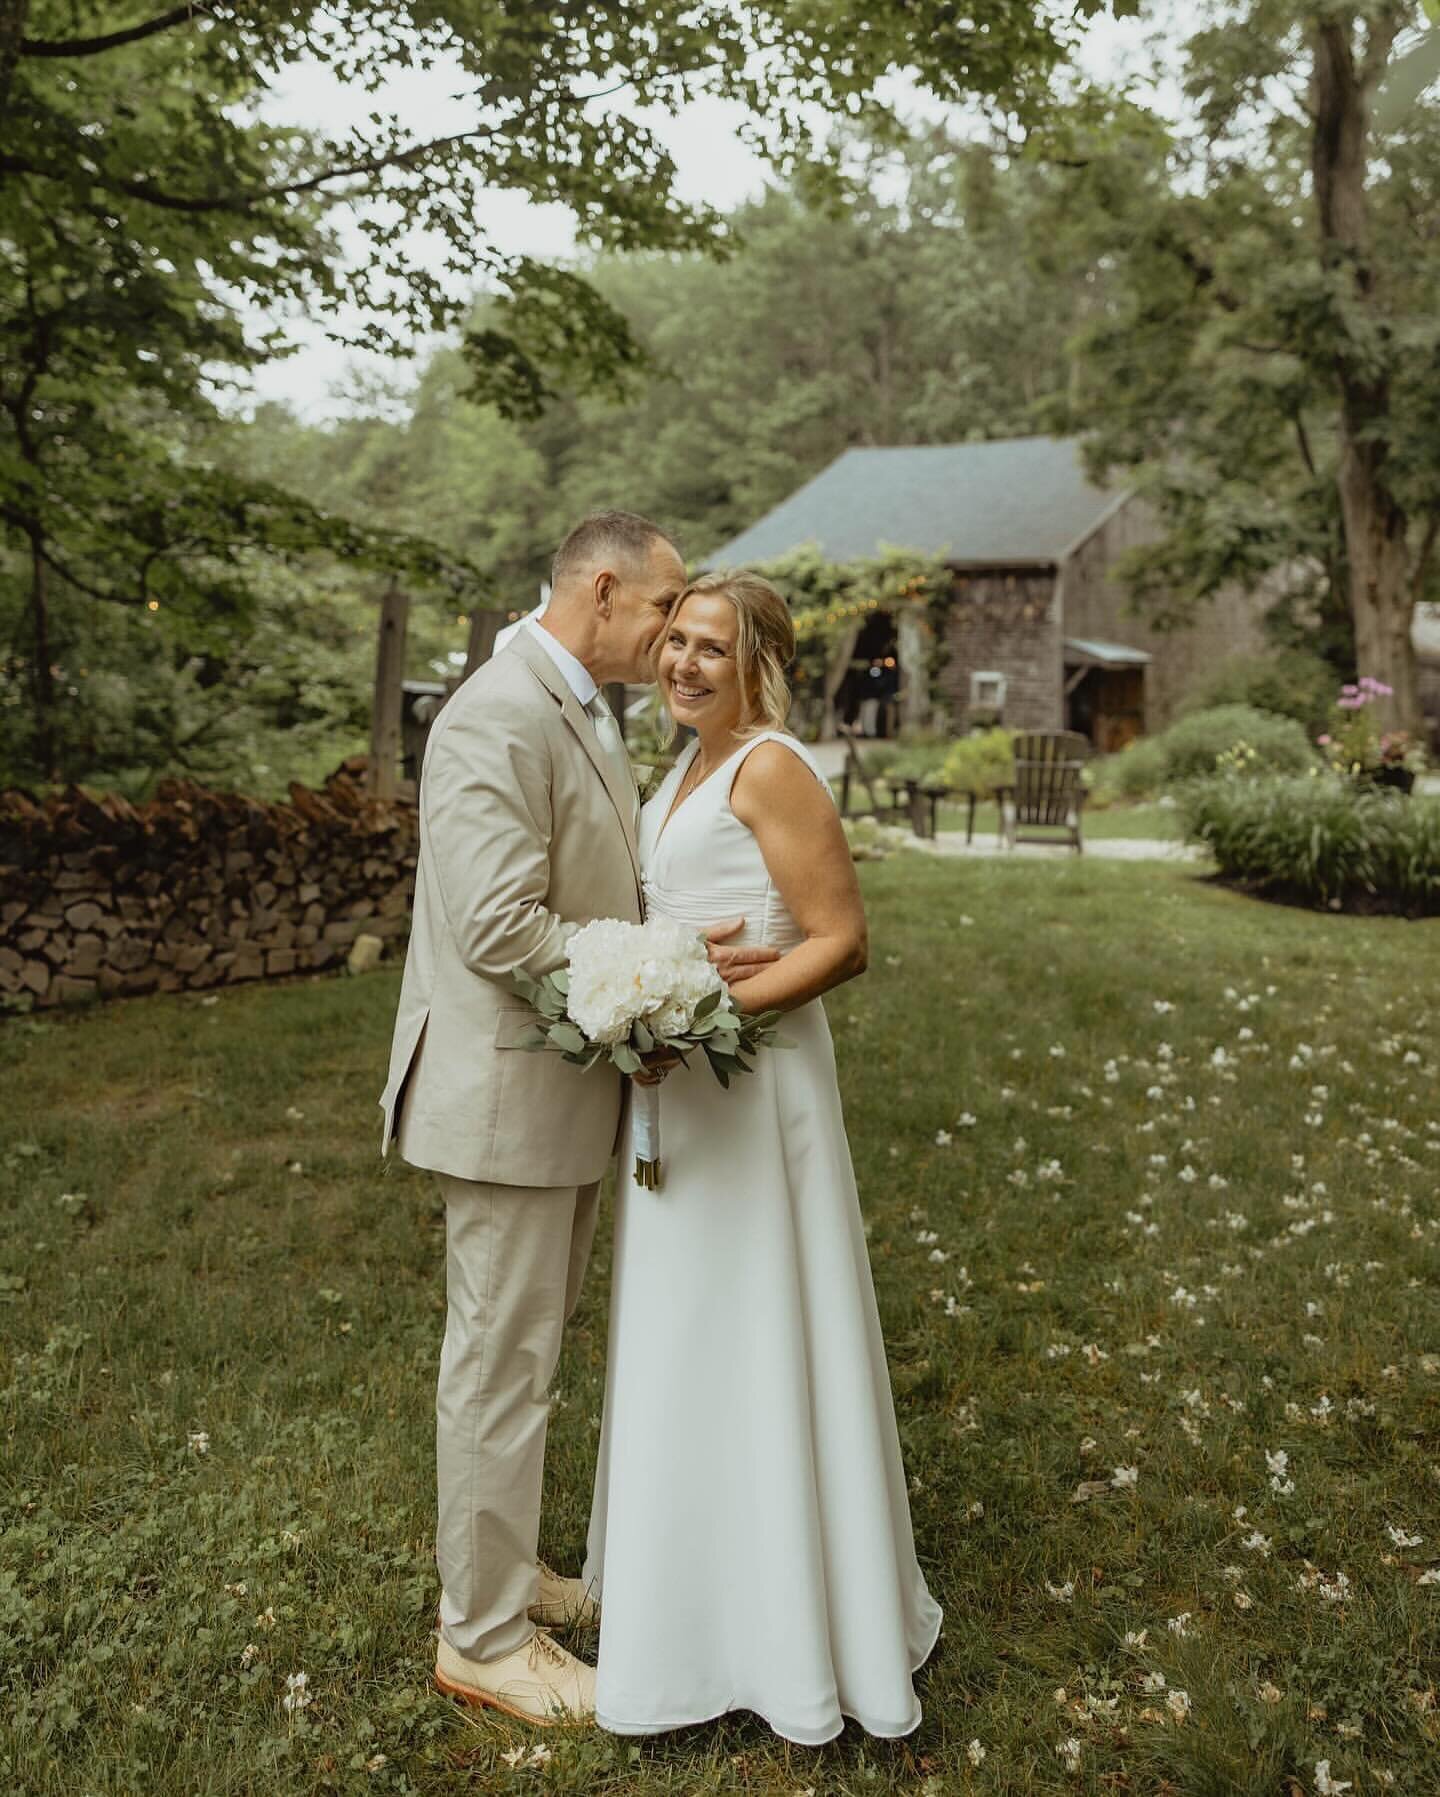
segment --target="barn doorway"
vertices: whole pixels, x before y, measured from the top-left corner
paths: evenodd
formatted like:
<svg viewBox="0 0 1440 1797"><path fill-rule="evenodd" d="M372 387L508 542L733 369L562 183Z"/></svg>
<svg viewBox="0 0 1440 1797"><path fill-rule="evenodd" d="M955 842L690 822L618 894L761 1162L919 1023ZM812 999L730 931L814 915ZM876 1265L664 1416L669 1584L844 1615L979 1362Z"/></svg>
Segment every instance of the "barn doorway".
<svg viewBox="0 0 1440 1797"><path fill-rule="evenodd" d="M1066 728L1086 736L1099 754L1116 753L1145 732L1145 675L1150 659L1149 653L1118 644L1091 640L1069 639L1064 642L1064 691Z"/></svg>
<svg viewBox="0 0 1440 1797"><path fill-rule="evenodd" d="M836 695L836 721L866 738L889 738L898 735L901 676L898 627L893 613L878 610L867 617L857 634L847 670Z"/></svg>

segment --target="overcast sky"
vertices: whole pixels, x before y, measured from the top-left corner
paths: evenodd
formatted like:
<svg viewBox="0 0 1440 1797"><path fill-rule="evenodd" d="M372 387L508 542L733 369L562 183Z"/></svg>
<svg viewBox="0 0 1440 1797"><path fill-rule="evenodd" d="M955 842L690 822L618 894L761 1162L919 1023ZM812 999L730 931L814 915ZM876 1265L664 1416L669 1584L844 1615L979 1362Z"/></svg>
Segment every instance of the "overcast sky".
<svg viewBox="0 0 1440 1797"><path fill-rule="evenodd" d="M462 84L454 72L439 68L403 72L376 95L342 86L324 68L302 64L288 70L264 109L268 116L338 132L373 110L390 110L412 125L418 140L469 122L468 102L451 97ZM737 140L733 104L702 100L672 118L664 114L640 114L676 160L680 196L729 210L762 191L768 169ZM307 420L318 421L353 408L349 395L368 374L408 383L418 371L418 362L395 362L351 351L328 340L320 328L300 319L289 321L291 337L302 346L298 353L257 373L252 399L282 399ZM495 192L486 221L494 241L504 251L562 258L576 247L569 213L560 206L532 204L519 195ZM1143 45L1154 24L1101 18L1088 31L1080 61L1088 74L1108 81L1144 68ZM418 265L439 269L439 251L417 234L408 246ZM900 103L915 112L923 107L919 98L898 91ZM1161 92L1157 103L1171 111L1177 96ZM922 109L933 117L939 111L932 103Z"/></svg>

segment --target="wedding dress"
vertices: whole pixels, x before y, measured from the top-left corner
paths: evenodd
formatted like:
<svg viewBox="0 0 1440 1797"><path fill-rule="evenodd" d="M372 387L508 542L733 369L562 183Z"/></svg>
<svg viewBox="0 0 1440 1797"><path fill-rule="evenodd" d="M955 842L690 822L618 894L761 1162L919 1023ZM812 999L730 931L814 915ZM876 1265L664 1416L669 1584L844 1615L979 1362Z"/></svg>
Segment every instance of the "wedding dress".
<svg viewBox="0 0 1440 1797"><path fill-rule="evenodd" d="M917 1564L889 1378L825 1013L818 999L784 1015L779 1030L794 1046L768 1049L724 1091L699 1055L660 1086L663 1183L658 1191L635 1185L629 1122L621 1139L606 1394L585 1572L602 1601L596 1720L614 1733L649 1733L750 1709L788 1740L814 1746L836 1737L848 1716L876 1736L904 1736L921 1721L911 1676L931 1653L943 1619ZM646 909L700 927L744 914L743 940L790 950L803 936L772 884L755 838L730 809L730 789L745 757L760 741L781 741L822 778L805 748L782 732L751 738L665 821L695 743L642 810L640 836Z"/></svg>

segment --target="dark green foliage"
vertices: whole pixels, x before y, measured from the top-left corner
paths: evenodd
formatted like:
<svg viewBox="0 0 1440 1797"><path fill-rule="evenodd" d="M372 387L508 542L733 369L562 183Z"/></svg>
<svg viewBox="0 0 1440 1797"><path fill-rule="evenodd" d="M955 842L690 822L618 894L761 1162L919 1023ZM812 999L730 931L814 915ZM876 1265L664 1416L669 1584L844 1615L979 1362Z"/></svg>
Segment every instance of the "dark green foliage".
<svg viewBox="0 0 1440 1797"><path fill-rule="evenodd" d="M1370 100L1425 28L1425 11L1412 0L1330 5L1321 0L1242 0L1242 4L1181 9L1172 76L1185 88L1190 113L1173 132L1117 90L1107 105L1091 94L1077 105L1068 143L1075 172L1068 220L1056 217L1057 231L1082 229L1109 270L1104 297L1078 333L1075 406L1090 428L1094 467L1125 472L1157 505L1163 534L1132 553L1126 570L1147 610L1173 620L1230 582L1272 591L1277 641L1316 647L1338 668L1376 675L1396 688L1397 722L1413 727L1418 710L1407 626L1414 602L1437 592L1436 520L1440 513L1440 331L1435 317L1440 111L1433 85L1371 115ZM1379 541L1394 549L1382 566L1374 560Z"/></svg>
<svg viewBox="0 0 1440 1797"><path fill-rule="evenodd" d="M1162 737L1138 737L1120 752L1098 759L1091 767L1093 801L1102 805L1118 800L1141 800L1155 798L1164 791L1167 763Z"/></svg>
<svg viewBox="0 0 1440 1797"><path fill-rule="evenodd" d="M1239 776L1305 772L1320 765L1320 757L1299 721L1243 704L1229 704L1189 713L1158 735L1137 739L1124 750L1096 761L1093 772L1093 790L1100 802L1153 798L1181 781L1214 774L1223 756L1229 771Z"/></svg>
<svg viewBox="0 0 1440 1797"><path fill-rule="evenodd" d="M426 333L463 324L480 289L490 301L461 352L469 391L511 417L531 418L559 396L616 395L643 359L626 317L583 274L503 251L484 226L495 190L568 207L588 251L722 251L719 217L676 196L672 161L632 110L679 106L702 91L750 108L745 133L814 191L839 192L831 157L813 141L812 106L880 118L873 88L899 62L948 99L978 96L1033 119L1064 48L1049 19L1021 6L973 20L943 0L894 0L854 17L828 4L599 4L544 10L500 0L376 7L370 0L176 7L141 20L118 0L83 9L66 0L9 0L0 15L0 589L0 611L28 730L9 720L6 751L16 777L50 778L92 771L76 761L74 654L87 661L92 633L67 627L66 603L169 610L177 658L243 633L257 613L256 569L269 559L342 558L347 568L437 585L446 604L476 604L486 589L473 562L416 539L409 516L377 520L361 505L344 520L245 471L217 438L214 393L285 350L280 327L243 321L304 311L346 342L404 357ZM334 134L260 117L267 88L305 62L353 86L354 124ZM444 68L466 113L458 128L426 140L365 98L401 71ZM414 233L443 244L449 280L415 262ZM341 259L334 222L343 215L351 248ZM624 88L627 109L591 104ZM494 542L477 504L471 533Z"/></svg>
<svg viewBox="0 0 1440 1797"><path fill-rule="evenodd" d="M1240 705L1299 721L1312 739L1326 728L1339 682L1335 668L1315 652L1297 646L1264 656L1238 657L1224 664L1189 694L1181 707L1184 713L1224 706Z"/></svg>
<svg viewBox="0 0 1440 1797"><path fill-rule="evenodd" d="M1177 721L1157 738L1164 751L1166 784L1214 773L1218 758L1238 750L1253 751L1253 768L1266 773L1299 773L1318 765L1318 756L1298 721L1239 704L1191 713Z"/></svg>
<svg viewBox="0 0 1440 1797"><path fill-rule="evenodd" d="M1187 838L1209 848L1222 876L1274 896L1320 907L1398 912L1413 917L1440 915L1440 798L1411 797L1323 774L1296 778L1240 780L1226 777L1195 782L1180 792L1182 819Z"/></svg>

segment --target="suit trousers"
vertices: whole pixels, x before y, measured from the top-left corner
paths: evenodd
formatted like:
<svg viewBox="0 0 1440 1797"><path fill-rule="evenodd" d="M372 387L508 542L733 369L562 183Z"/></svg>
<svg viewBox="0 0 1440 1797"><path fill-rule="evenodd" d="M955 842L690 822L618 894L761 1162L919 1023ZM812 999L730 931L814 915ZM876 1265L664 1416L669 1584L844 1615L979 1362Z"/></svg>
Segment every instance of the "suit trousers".
<svg viewBox="0 0 1440 1797"><path fill-rule="evenodd" d="M446 1640L467 1659L488 1660L516 1650L535 1632L526 1612L536 1596L539 1522L550 1385L558 1363L563 1325L577 1305L596 1225L599 1185L555 1188L507 1186L440 1176L446 1211L447 1317L437 1388L437 1561L442 1587L440 1618Z"/></svg>

